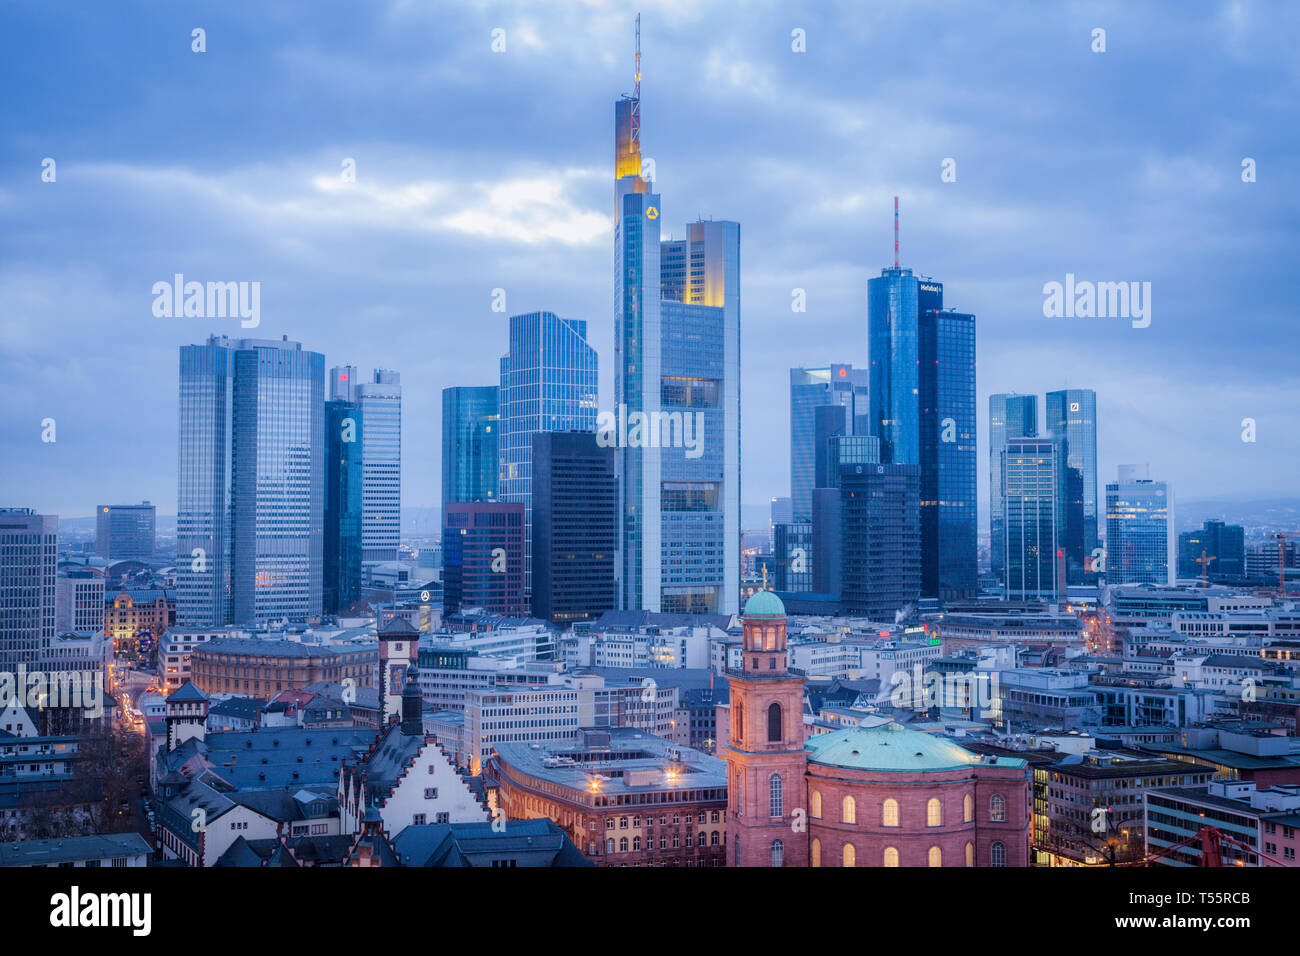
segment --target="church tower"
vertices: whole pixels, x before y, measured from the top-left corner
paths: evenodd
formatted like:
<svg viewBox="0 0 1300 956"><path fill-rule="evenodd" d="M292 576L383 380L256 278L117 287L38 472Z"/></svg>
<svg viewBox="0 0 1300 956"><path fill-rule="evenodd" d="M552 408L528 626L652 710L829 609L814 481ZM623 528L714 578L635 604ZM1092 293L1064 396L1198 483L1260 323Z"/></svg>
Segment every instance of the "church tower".
<svg viewBox="0 0 1300 956"><path fill-rule="evenodd" d="M190 738L197 738L201 741L205 740L206 722L210 702L208 696L187 679L179 689L166 698L164 719L167 731L167 749L169 753Z"/></svg>
<svg viewBox="0 0 1300 956"><path fill-rule="evenodd" d="M730 688L730 728L723 755L728 767L727 866L808 866L808 846L803 713L803 674L787 669L787 619L783 603L771 590L757 591L746 603L743 614L743 655L741 669L727 671Z"/></svg>
<svg viewBox="0 0 1300 956"><path fill-rule="evenodd" d="M392 721L402 719L402 696L409 670L413 668L417 659L419 632L405 617L394 616L379 628L379 663L378 670L380 703L382 710L382 726L386 728Z"/></svg>

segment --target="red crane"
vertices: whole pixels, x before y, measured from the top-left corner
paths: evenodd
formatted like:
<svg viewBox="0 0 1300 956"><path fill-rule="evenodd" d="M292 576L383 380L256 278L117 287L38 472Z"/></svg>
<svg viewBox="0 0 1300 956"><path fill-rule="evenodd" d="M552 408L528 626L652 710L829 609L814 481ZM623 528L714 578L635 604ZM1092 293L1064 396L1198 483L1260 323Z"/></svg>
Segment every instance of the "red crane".
<svg viewBox="0 0 1300 956"><path fill-rule="evenodd" d="M1262 853L1256 848L1235 838L1212 826L1204 826L1193 835L1166 847L1147 854L1143 865L1150 866L1154 861L1171 854L1176 850L1198 844L1200 849L1200 867L1221 867L1225 865L1221 848L1225 844L1276 866L1286 866L1281 861Z"/></svg>

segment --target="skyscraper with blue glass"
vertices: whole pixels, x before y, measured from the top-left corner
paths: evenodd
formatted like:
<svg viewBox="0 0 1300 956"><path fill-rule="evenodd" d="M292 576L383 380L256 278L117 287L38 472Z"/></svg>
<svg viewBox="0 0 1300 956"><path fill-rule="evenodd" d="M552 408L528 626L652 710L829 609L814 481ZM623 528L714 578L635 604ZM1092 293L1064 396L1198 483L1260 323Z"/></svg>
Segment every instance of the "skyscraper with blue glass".
<svg viewBox="0 0 1300 956"><path fill-rule="evenodd" d="M1097 579L1091 568L1098 544L1099 511L1098 506L1096 408L1096 393L1090 389L1064 389L1046 393L1046 430L1064 443L1067 469L1066 522L1062 544L1066 554L1068 579L1071 584L1089 583Z"/></svg>
<svg viewBox="0 0 1300 956"><path fill-rule="evenodd" d="M1008 438L1037 437L1037 396L1002 393L989 396L990 489L990 552L992 573L999 582L1005 582L1005 531L1002 482L1003 466L1003 455Z"/></svg>
<svg viewBox="0 0 1300 956"><path fill-rule="evenodd" d="M178 625L215 626L286 619L297 622L321 614L325 480L324 358L294 342L212 336L205 345L183 346L180 351L178 497Z"/></svg>
<svg viewBox="0 0 1300 956"><path fill-rule="evenodd" d="M1005 570L1005 597L1011 601L1054 601L1065 593L1065 560L1061 542L1064 520L1066 473L1063 443L1048 437L1007 437L1002 454L1002 473Z"/></svg>
<svg viewBox="0 0 1300 956"><path fill-rule="evenodd" d="M812 490L816 486L816 463L825 449L816 442L816 409L833 405L843 409L844 427L838 434L871 434L870 421L868 372L848 364L837 364L821 368L790 368L790 435L791 499L794 520L810 521L812 512Z"/></svg>
<svg viewBox="0 0 1300 956"><path fill-rule="evenodd" d="M444 387L442 394L442 503L444 512L447 504L490 502L498 499L498 486L500 472L498 386Z"/></svg>
<svg viewBox="0 0 1300 956"><path fill-rule="evenodd" d="M587 322L563 318L543 310L509 318L509 352L501 357L498 402L500 417L500 441L499 500L523 504L525 517L525 588L531 588L531 552L533 435L539 432L568 431L595 432L598 400L598 370L596 350L586 341Z"/></svg>
<svg viewBox="0 0 1300 956"><path fill-rule="evenodd" d="M1150 479L1148 466L1119 465L1117 480L1106 484L1106 560L1104 572L1107 584L1143 583L1169 585L1175 583L1177 558L1173 493L1168 483Z"/></svg>
<svg viewBox="0 0 1300 956"><path fill-rule="evenodd" d="M736 613L739 601L740 558L739 223L713 220L689 223L684 239L661 239L662 199L641 174L639 71L637 93L617 102L615 120L615 383L620 509L619 603L621 608L693 613Z"/></svg>
<svg viewBox="0 0 1300 956"><path fill-rule="evenodd" d="M401 470L401 419L402 397L399 373L377 368L369 382L362 381L358 369L352 365L331 369L330 396L332 401L346 401L355 404L356 436L358 444L362 471L360 524L363 566L396 561L400 540Z"/></svg>
<svg viewBox="0 0 1300 956"><path fill-rule="evenodd" d="M333 397L325 406L326 425L325 510L323 541L323 612L336 615L360 599L362 568L362 464L361 415L359 403ZM332 376L332 392L340 371L336 368Z"/></svg>
<svg viewBox="0 0 1300 956"><path fill-rule="evenodd" d="M881 463L920 464L919 401L919 319L920 280L908 269L896 267L883 269L881 276L868 280L868 330L869 390L872 413L872 433L879 439Z"/></svg>

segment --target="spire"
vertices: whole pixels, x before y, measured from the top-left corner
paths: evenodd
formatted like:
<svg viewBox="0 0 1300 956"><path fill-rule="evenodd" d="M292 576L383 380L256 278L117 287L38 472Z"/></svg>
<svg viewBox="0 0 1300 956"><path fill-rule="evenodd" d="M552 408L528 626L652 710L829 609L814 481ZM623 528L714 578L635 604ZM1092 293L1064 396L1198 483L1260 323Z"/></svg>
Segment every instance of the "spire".
<svg viewBox="0 0 1300 956"><path fill-rule="evenodd" d="M895 255L894 268L898 269L900 265L899 254L899 196L894 196L894 249Z"/></svg>
<svg viewBox="0 0 1300 956"><path fill-rule="evenodd" d="M641 50L640 46L641 28L641 17L639 11L636 16L635 37L635 63L634 90L632 110L632 145L639 158L640 151L640 93L641 71Z"/></svg>

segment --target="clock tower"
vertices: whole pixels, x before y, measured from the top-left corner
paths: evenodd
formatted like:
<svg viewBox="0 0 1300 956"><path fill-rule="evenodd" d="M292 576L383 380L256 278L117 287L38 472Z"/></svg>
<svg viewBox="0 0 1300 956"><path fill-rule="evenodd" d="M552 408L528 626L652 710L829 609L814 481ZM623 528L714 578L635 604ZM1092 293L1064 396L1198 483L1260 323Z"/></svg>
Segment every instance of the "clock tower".
<svg viewBox="0 0 1300 956"><path fill-rule="evenodd" d="M808 866L805 733L802 719L804 674L788 669L785 605L771 590L756 591L746 604L743 613L743 651L741 669L727 671L730 688L730 728L723 755L728 767L727 866Z"/></svg>

